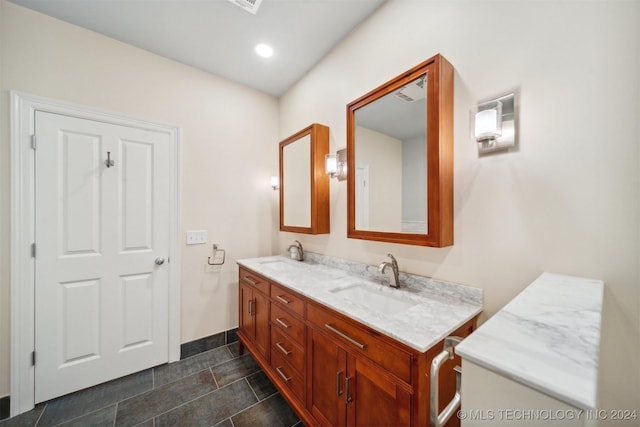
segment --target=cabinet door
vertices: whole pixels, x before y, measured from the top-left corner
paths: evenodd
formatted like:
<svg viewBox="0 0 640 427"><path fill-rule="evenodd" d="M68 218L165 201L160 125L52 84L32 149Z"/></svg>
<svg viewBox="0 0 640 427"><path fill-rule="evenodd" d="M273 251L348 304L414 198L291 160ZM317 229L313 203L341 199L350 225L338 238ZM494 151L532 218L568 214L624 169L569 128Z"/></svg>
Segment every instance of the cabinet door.
<svg viewBox="0 0 640 427"><path fill-rule="evenodd" d="M253 288L240 282L239 291L240 292L239 299L239 329L240 333L253 342L255 336L254 319L252 314L253 308Z"/></svg>
<svg viewBox="0 0 640 427"><path fill-rule="evenodd" d="M308 350L311 354L311 363L308 380L310 384L309 409L320 425L343 426L346 422L345 388L346 370L346 352L331 340L311 328Z"/></svg>
<svg viewBox="0 0 640 427"><path fill-rule="evenodd" d="M253 305L253 314L255 326L254 344L263 357L265 357L267 361L270 359L269 338L270 334L269 319L269 301L266 295L254 290L253 295L254 302Z"/></svg>
<svg viewBox="0 0 640 427"><path fill-rule="evenodd" d="M348 425L355 426L409 426L411 421L411 394L391 378L385 370L363 359L349 355L348 360L349 370L348 398L349 402L347 406Z"/></svg>

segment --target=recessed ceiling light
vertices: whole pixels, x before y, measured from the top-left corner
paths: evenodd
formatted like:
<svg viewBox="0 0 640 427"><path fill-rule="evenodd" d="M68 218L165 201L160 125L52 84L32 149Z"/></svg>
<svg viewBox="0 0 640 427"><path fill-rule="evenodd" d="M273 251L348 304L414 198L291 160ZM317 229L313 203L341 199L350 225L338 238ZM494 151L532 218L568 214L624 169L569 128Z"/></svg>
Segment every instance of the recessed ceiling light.
<svg viewBox="0 0 640 427"><path fill-rule="evenodd" d="M255 46L255 52L260 56L266 58L272 57L274 52L272 47L266 44L262 43L261 43Z"/></svg>

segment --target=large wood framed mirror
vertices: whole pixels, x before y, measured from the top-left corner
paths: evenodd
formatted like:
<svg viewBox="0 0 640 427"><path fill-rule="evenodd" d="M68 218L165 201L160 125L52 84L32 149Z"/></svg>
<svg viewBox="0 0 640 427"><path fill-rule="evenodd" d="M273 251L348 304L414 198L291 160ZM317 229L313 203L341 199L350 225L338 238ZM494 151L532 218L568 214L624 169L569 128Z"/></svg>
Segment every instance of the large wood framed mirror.
<svg viewBox="0 0 640 427"><path fill-rule="evenodd" d="M453 67L443 56L436 55L352 102L347 107L347 186L348 208L348 238L438 247L453 245Z"/></svg>
<svg viewBox="0 0 640 427"><path fill-rule="evenodd" d="M330 199L329 178L324 169L325 156L329 153L329 127L319 124L313 124L308 127L287 138L279 143L280 212L280 230L285 231L310 234L326 234L330 232Z"/></svg>

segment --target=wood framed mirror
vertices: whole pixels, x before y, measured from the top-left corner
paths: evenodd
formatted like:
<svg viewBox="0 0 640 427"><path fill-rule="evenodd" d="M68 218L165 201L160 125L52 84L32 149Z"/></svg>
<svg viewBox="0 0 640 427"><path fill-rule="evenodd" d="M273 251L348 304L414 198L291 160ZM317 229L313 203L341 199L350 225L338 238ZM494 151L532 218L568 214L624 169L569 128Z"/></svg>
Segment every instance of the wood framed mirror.
<svg viewBox="0 0 640 427"><path fill-rule="evenodd" d="M436 55L350 103L347 107L347 186L348 208L348 237L369 240L436 247L445 247L453 244L453 67L443 56Z"/></svg>
<svg viewBox="0 0 640 427"><path fill-rule="evenodd" d="M329 178L324 169L325 156L329 153L329 127L319 124L313 124L287 138L279 143L280 212L280 230L285 231L309 234L326 234L330 232L330 188Z"/></svg>

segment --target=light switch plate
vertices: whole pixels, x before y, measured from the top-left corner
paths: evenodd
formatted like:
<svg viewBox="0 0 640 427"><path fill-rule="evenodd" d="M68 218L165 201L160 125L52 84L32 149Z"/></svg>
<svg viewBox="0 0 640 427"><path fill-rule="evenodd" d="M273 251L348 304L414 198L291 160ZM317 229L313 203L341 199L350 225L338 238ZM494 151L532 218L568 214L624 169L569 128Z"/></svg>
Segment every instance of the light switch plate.
<svg viewBox="0 0 640 427"><path fill-rule="evenodd" d="M192 231L187 231L186 235L186 244L188 245L201 244L205 244L207 241L207 231L205 230L196 230Z"/></svg>

